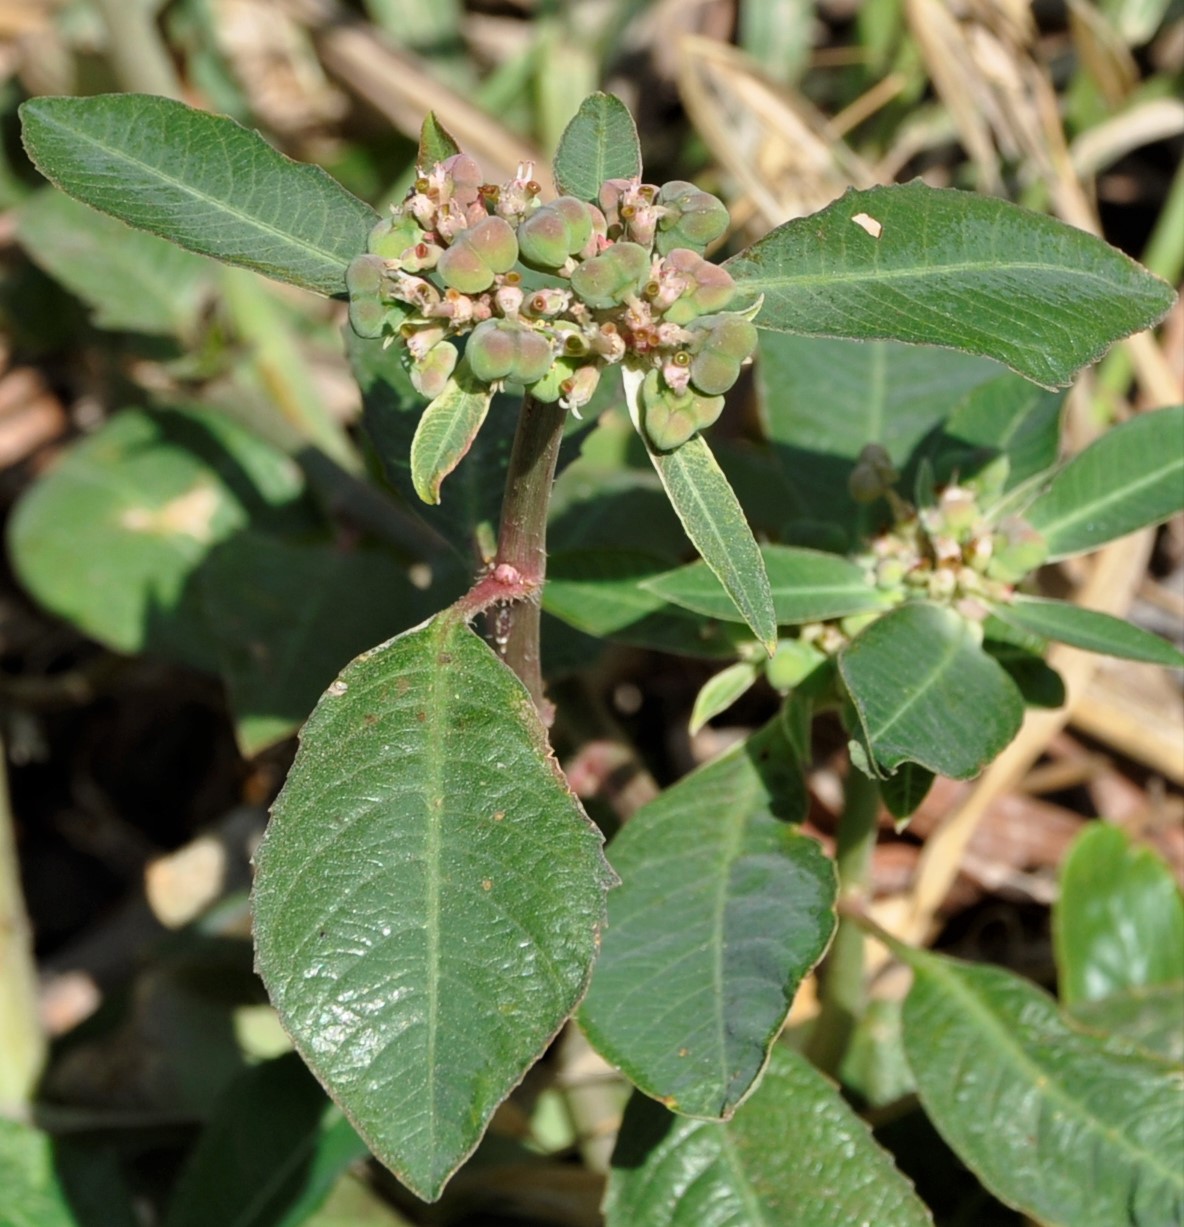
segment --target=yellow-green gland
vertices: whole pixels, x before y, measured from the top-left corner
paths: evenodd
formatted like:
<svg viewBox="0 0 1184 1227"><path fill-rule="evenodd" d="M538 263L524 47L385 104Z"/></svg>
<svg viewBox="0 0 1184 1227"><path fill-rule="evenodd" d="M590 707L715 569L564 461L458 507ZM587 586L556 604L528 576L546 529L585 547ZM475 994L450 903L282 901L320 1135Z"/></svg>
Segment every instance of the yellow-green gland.
<svg viewBox="0 0 1184 1227"><path fill-rule="evenodd" d="M507 319L489 319L478 325L469 338L466 353L471 371L478 379L486 383L504 380L526 385L534 384L546 375L551 366L553 358L551 347L543 336L522 324Z"/></svg>

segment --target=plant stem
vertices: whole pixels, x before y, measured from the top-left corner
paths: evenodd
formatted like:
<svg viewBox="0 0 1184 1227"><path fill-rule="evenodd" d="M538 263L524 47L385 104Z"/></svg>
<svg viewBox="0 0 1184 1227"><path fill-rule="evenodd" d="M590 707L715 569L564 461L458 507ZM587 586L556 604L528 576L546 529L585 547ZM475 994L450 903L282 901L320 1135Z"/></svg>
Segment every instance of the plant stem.
<svg viewBox="0 0 1184 1227"><path fill-rule="evenodd" d="M47 1045L37 1011L37 976L29 924L22 897L18 861L4 764L6 756L4 745L0 742L0 1054L0 1111L7 1115L18 1113L31 1099L44 1062Z"/></svg>
<svg viewBox="0 0 1184 1227"><path fill-rule="evenodd" d="M181 88L174 68L157 26L154 9L145 4L126 0L95 0L95 5L107 26L110 61L120 84L125 90L176 98L181 98Z"/></svg>
<svg viewBox="0 0 1184 1227"><path fill-rule="evenodd" d="M864 967L864 935L857 923L841 911L836 935L825 963L821 994L821 1009L807 1046L807 1054L817 1067L830 1074L837 1071L866 1003ZM850 764L845 780L843 812L840 817L837 835L836 860L838 869L840 902L864 895L870 874L872 852L875 846L880 795L878 784Z"/></svg>
<svg viewBox="0 0 1184 1227"><path fill-rule="evenodd" d="M566 416L565 411L554 405L542 404L526 393L523 400L507 474L495 568L512 567L528 590L526 598L513 601L493 615L496 627L495 637L506 663L525 684L540 714L547 715L540 661L540 602L546 567L546 523L556 465Z"/></svg>

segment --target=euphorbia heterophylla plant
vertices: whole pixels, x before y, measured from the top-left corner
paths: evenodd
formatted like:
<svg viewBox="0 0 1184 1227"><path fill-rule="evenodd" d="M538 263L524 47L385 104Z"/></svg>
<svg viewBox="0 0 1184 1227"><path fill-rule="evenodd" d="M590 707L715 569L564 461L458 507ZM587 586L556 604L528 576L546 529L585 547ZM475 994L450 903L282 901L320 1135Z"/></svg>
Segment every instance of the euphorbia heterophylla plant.
<svg viewBox="0 0 1184 1227"><path fill-rule="evenodd" d="M606 1204L609 1223L834 1222L839 1194L847 1222L927 1223L928 1211L830 1084L779 1037L797 988L835 938L809 1056L833 1073L857 1016L864 920L852 905L836 923L839 892L857 895L880 799L906 818L937 774L972 777L1015 736L1026 702L1058 703L1058 679L1039 659L1047 639L1166 665L1183 659L1165 642L1109 616L1029 594L1032 570L1168 517L1180 506L1184 407L1140 415L1058 467L1058 398L980 359L992 358L1047 389L1061 386L1115 340L1157 321L1173 300L1170 288L1094 237L1000 201L913 184L851 192L815 216L788 223L720 265L705 254L730 228L724 204L689 182L646 183L632 118L612 96L589 97L562 137L549 198L528 167L494 185L429 115L411 190L384 218L315 169L291 163L239 125L157 98L40 99L23 106L26 148L48 179L91 205L198 252L349 301L350 349L375 442L398 490L423 501L424 539L465 555L469 590L437 615L354 659L328 688L308 720L257 860L254 906L258 967L295 1046L373 1150L415 1194L432 1200L478 1143L495 1110L576 1010L590 1041L643 1092L626 1113ZM1051 1222L1169 1222L1184 1201L1174 1083L1156 1059L1075 1030L1034 986L894 944L917 978L905 1012L905 1043L921 1101L942 1133L997 1196ZM581 630L643 642L646 618L661 613L660 645L733 660L700 694L696 723L722 711L763 673L785 699L771 723L639 810L608 850L551 755L540 647L540 604ZM564 432L599 413L579 461L589 474L629 422L700 562L661 545L662 518L634 524L637 540L569 549L549 583L545 532ZM734 491L705 438L743 369L752 362L785 521L750 529L751 480ZM853 762L836 866L801 830L811 720L825 710L845 721ZM906 431L889 417L875 437L846 438L843 422L867 396L860 363L876 363L878 385L919 358L899 341L963 351L937 355L940 395ZM510 422L514 441L480 460L505 481L496 539L447 517L448 500L490 434ZM841 481L823 484L796 459L790 411L810 417L817 455L846 458ZM993 1051L997 1102L984 1117L966 1052ZM507 389L522 391L514 417L495 411ZM872 341L835 359L835 339ZM1044 1181L1027 1180L1034 1143Z"/></svg>

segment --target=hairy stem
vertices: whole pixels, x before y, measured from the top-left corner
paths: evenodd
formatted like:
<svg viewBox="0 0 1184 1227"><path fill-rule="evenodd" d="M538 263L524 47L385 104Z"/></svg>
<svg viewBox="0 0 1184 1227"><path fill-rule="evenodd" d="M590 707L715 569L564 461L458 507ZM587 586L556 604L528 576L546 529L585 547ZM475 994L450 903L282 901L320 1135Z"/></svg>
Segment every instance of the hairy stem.
<svg viewBox="0 0 1184 1227"><path fill-rule="evenodd" d="M507 475L494 572L510 567L530 594L493 612L496 640L507 664L524 683L540 713L546 713L540 658L540 600L546 569L546 523L556 465L565 421L565 411L554 405L540 403L528 394L524 395Z"/></svg>
<svg viewBox="0 0 1184 1227"><path fill-rule="evenodd" d="M806 1053L817 1067L830 1074L837 1071L866 1004L864 954L865 937L854 919L841 911L835 938L826 960L821 991L821 1009L811 1034ZM868 884L872 854L876 842L879 793L878 784L851 765L845 780L843 812L839 820L836 854L839 877L840 902L862 896Z"/></svg>

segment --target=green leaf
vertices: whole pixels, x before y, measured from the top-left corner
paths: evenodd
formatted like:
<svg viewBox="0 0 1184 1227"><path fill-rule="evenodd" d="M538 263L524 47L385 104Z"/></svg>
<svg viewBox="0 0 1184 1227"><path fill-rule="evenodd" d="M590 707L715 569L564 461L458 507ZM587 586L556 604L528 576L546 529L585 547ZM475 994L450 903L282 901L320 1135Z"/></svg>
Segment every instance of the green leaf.
<svg viewBox="0 0 1184 1227"><path fill-rule="evenodd" d="M896 771L879 782L880 794L889 813L897 820L905 820L912 816L928 794L935 778L933 772L913 762L903 762Z"/></svg>
<svg viewBox="0 0 1184 1227"><path fill-rule="evenodd" d="M790 625L860 613L882 611L891 607L891 599L871 585L863 568L839 556L795 547L768 545L759 547L768 577L777 624ZM710 569L700 561L645 581L641 586L669 601L706 616L732 621L743 619Z"/></svg>
<svg viewBox="0 0 1184 1227"><path fill-rule="evenodd" d="M180 1176L163 1227L205 1227L216 1222L241 1227L298 1227L323 1203L339 1176L353 1163L368 1156L369 1151L353 1129L327 1101L323 1091L294 1054L288 1054L246 1070L225 1091Z"/></svg>
<svg viewBox="0 0 1184 1227"><path fill-rule="evenodd" d="M689 723L689 730L692 736L698 732L715 716L728 709L753 686L763 673L760 667L747 661L738 661L710 678L700 689L694 703Z"/></svg>
<svg viewBox="0 0 1184 1227"><path fill-rule="evenodd" d="M1058 966L1060 998L1067 1004L1103 998L1120 991L1171 983L1184 975L1184 900L1170 868L1152 849L1134 844L1120 827L1094 821L1076 838L1061 868L1060 897L1053 910L1053 933Z"/></svg>
<svg viewBox="0 0 1184 1227"><path fill-rule="evenodd" d="M775 723L675 785L638 811L612 843L609 857L623 884L610 897L607 930L580 1021L593 1045L645 1092L685 1115L726 1120L754 1087L788 1012L798 985L821 956L834 929L835 873L819 844L793 826L804 816L806 801L800 764Z"/></svg>
<svg viewBox="0 0 1184 1227"><path fill-rule="evenodd" d="M991 604L992 611L996 618L1008 625L1035 635L1097 653L1173 667L1184 667L1184 654L1163 638L1110 615L1065 602L1016 594L1009 602Z"/></svg>
<svg viewBox="0 0 1184 1227"><path fill-rule="evenodd" d="M867 1126L845 1103L835 1087L796 1053L782 1045L775 1046L764 1080L747 1106L729 1123L721 1124L676 1117L638 1094L629 1102L613 1158L605 1204L606 1227L818 1227L834 1227L838 1224L874 1224L878 1227L924 1227L933 1221L906 1179L873 1139Z"/></svg>
<svg viewBox="0 0 1184 1227"><path fill-rule="evenodd" d="M99 328L188 337L194 334L203 305L213 287L216 266L155 236L136 231L50 188L33 193L16 212L17 236L35 263L92 308L92 322Z"/></svg>
<svg viewBox="0 0 1184 1227"><path fill-rule="evenodd" d="M302 476L293 461L216 412L124 410L69 450L56 467L24 493L8 525L9 550L21 582L44 606L118 652L158 651L197 666L214 669L217 662L196 577L215 546L245 528L308 527L309 517L301 506Z"/></svg>
<svg viewBox="0 0 1184 1227"><path fill-rule="evenodd" d="M766 435L772 444L784 475L782 521L808 519L841 528L852 546L879 527L881 510L854 502L848 490L848 477L864 444L880 443L903 474L911 459L959 406L979 389L999 384L1003 401L1018 397L1031 385L988 360L953 351L883 341L867 343L797 336L761 330L756 368L758 406Z"/></svg>
<svg viewBox="0 0 1184 1227"><path fill-rule="evenodd" d="M601 838L565 784L527 691L489 648L450 612L357 658L329 688L302 731L301 746L256 859L254 904L257 963L281 1020L309 1065L377 1156L418 1196L431 1200L476 1146L494 1110L546 1047L584 992L604 920L604 894L613 879L601 853Z"/></svg>
<svg viewBox="0 0 1184 1227"><path fill-rule="evenodd" d="M426 171L431 169L434 165L460 153L460 147L454 138L440 123L434 112L429 111L425 117L421 129L417 157L417 167Z"/></svg>
<svg viewBox="0 0 1184 1227"><path fill-rule="evenodd" d="M447 383L443 391L424 409L411 444L410 455L411 477L416 492L425 503L436 504L441 501L440 490L445 477L453 471L469 450L487 415L493 395L489 387L476 379L463 362Z"/></svg>
<svg viewBox="0 0 1184 1227"><path fill-rule="evenodd" d="M1062 676L1042 658L1047 645L1039 640L1039 649L994 637L998 627L1010 632L1011 628L1005 626L996 619L988 618L983 646L984 651L1000 664L1020 692L1026 706L1051 709L1063 706L1066 700L1066 691Z"/></svg>
<svg viewBox="0 0 1184 1227"><path fill-rule="evenodd" d="M245 531L212 551L201 573L207 623L218 647L220 670L227 686L240 750L247 758L290 735L305 719L328 684L347 662L365 649L418 622L439 605L438 593L418 590L391 556L374 549L345 550L328 544L286 541Z"/></svg>
<svg viewBox="0 0 1184 1227"><path fill-rule="evenodd" d="M883 339L945 346L994 358L1036 382L1052 387L1068 384L1078 369L1100 357L1114 341L1156 323L1175 299L1172 289L1121 253L1082 231L1001 200L914 183L849 192L821 212L788 222L724 264L748 297L766 296L758 322L761 327L812 336ZM855 218L868 217L883 229L876 238Z"/></svg>
<svg viewBox="0 0 1184 1227"><path fill-rule="evenodd" d="M1069 1014L1080 1025L1090 1030L1116 1035L1177 1066L1184 1066L1184 1030L1179 1023L1184 1014L1184 979L1148 987L1130 988L1096 1000L1079 1000L1068 1007Z"/></svg>
<svg viewBox="0 0 1184 1227"><path fill-rule="evenodd" d="M275 150L260 136L228 118L211 115L166 98L144 95L104 95L87 98L49 97L30 100L20 107L25 147L36 167L57 187L97 209L189 249L326 295L344 294L346 266L366 248L367 235L378 216L318 167L293 162Z"/></svg>
<svg viewBox="0 0 1184 1227"><path fill-rule="evenodd" d="M890 772L908 760L957 780L974 776L1013 739L1021 724L1024 708L1019 692L999 664L983 652L971 627L950 609L916 602L893 610L865 629L839 655L839 668L875 761Z"/></svg>
<svg viewBox="0 0 1184 1227"><path fill-rule="evenodd" d="M899 952L913 969L915 981L904 1006L904 1043L923 1107L942 1136L994 1195L1044 1223L1074 1227L1165 1224L1184 1221L1184 1114L1179 1075L1159 1060L1075 1029L1042 990L999 968L969 965L913 950Z"/></svg>
<svg viewBox="0 0 1184 1227"><path fill-rule="evenodd" d="M1050 561L1098 548L1107 542L1168 518L1184 507L1184 405L1139 414L1107 432L1064 466L1053 478L1049 488L1025 511L1025 519L1047 539Z"/></svg>
<svg viewBox="0 0 1184 1227"><path fill-rule="evenodd" d="M627 107L616 96L598 92L585 99L560 139L554 162L555 180L561 193L596 203L602 185L607 179L640 177L642 168L640 148L636 126Z"/></svg>
<svg viewBox="0 0 1184 1227"><path fill-rule="evenodd" d="M664 452L652 448L641 429L637 402L641 371L626 371L624 377L630 415L673 508L691 542L722 585L738 612L771 656L775 649L777 636L775 612L763 558L736 497L702 435L696 435L673 451Z"/></svg>

